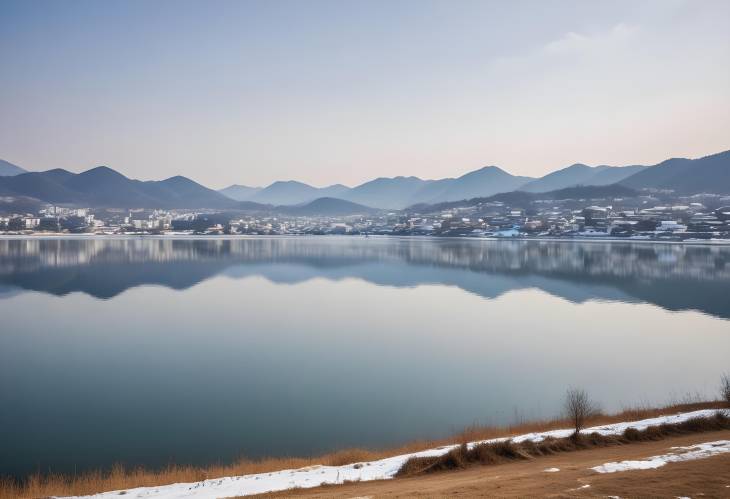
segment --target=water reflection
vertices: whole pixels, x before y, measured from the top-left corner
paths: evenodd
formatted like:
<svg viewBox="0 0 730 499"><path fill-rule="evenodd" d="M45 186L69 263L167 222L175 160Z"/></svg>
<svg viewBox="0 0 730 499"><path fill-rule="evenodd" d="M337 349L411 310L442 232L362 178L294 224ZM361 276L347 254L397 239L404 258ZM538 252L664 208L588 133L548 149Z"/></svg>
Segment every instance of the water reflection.
<svg viewBox="0 0 730 499"><path fill-rule="evenodd" d="M221 273L233 277L261 275L275 282L292 283L318 277L337 279L355 277L383 286L414 286L431 283L453 285L486 298L494 298L514 289L537 288L575 302L596 299L652 303L668 310L698 310L721 318L730 318L730 247L606 242L485 241L420 239L322 237L318 238L174 239L167 238L107 239L0 239L0 297L13 295L19 289L41 291L57 295L80 291L98 298L111 298L132 287L151 283L183 290Z"/></svg>
<svg viewBox="0 0 730 499"><path fill-rule="evenodd" d="M318 238L158 239L0 239L0 474L24 475L35 470L79 471L110 466L115 462L156 467L172 462L202 464L248 457L315 454L345 447L393 445L419 438L437 438L476 421L507 424L517 417L553 417L559 410L566 385L581 384L609 411L626 404L663 402L691 391L713 394L730 352L728 247L378 238L322 237Z"/></svg>

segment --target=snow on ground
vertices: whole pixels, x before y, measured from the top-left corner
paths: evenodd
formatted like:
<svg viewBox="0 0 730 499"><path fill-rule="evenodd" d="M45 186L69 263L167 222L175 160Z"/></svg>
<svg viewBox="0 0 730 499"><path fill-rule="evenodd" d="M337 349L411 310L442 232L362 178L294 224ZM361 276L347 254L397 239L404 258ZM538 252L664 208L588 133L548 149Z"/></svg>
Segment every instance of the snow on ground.
<svg viewBox="0 0 730 499"><path fill-rule="evenodd" d="M554 472L558 472L561 470L558 468L552 467L554 468L547 468L542 471L552 473Z"/></svg>
<svg viewBox="0 0 730 499"><path fill-rule="evenodd" d="M179 498L214 499L250 495L267 492L280 491L295 488L311 488L326 484L340 484L346 481L367 481L393 478L402 465L411 457L427 457L443 455L457 446L451 445L409 454L401 455L370 462L357 463L340 466L311 466L305 468L207 480L193 483L182 483L153 487L144 487L119 491L106 492L82 497L97 499L149 499L175 499ZM664 423L677 423L693 418L714 416L718 410L700 410L690 412L652 418L638 421L617 423L587 428L582 433L591 433L595 432L605 435L621 434L628 428L642 429ZM517 443L529 440L539 442L549 437L560 438L569 437L572 433L571 428L544 432L526 434L510 438ZM486 442L497 442L511 439L506 437L470 443L469 447Z"/></svg>
<svg viewBox="0 0 730 499"><path fill-rule="evenodd" d="M673 452L666 454L657 456L653 456L643 460L612 462L591 468L595 471L601 473L610 473L633 470L642 470L659 468L669 463L700 459L730 452L730 440L721 440L717 441L699 444L686 447L672 447Z"/></svg>

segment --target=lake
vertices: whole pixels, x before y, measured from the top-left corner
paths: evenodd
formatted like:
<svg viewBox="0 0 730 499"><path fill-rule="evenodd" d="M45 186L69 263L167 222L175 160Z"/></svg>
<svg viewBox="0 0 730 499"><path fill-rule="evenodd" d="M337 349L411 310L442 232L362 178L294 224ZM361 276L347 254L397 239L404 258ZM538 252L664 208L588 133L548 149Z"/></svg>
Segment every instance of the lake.
<svg viewBox="0 0 730 499"><path fill-rule="evenodd" d="M0 238L0 474L21 476L36 470L69 472L108 467L115 462L156 467L172 462L206 464L250 457L316 454L346 447L384 447L419 438L444 437L474 422L498 424L558 415L567 386L581 386L608 411L636 404L659 404L695 395L715 397L720 375L730 368L730 246L595 242L502 241L341 236L285 238Z"/></svg>

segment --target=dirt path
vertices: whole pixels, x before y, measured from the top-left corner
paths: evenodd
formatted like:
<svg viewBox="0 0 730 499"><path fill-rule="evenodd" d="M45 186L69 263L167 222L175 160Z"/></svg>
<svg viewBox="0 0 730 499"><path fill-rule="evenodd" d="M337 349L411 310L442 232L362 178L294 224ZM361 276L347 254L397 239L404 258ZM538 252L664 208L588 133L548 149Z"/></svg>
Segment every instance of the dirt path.
<svg viewBox="0 0 730 499"><path fill-rule="evenodd" d="M657 497L730 498L730 453L699 460L668 464L658 469L599 474L588 468L613 461L636 460L667 453L672 446L685 446L718 440L730 440L730 430L670 438L658 441L582 451L493 466L476 466L463 471L444 472L420 477L332 486L270 494L262 497L370 498L439 497L600 497L619 496L623 498L640 497ZM558 472L544 472L549 468L560 468Z"/></svg>

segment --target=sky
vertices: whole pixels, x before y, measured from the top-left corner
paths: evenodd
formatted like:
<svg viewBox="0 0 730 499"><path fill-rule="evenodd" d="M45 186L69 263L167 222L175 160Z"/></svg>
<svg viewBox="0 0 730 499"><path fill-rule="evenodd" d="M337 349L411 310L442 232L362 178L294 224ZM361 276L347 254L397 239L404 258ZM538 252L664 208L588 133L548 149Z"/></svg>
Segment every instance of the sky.
<svg viewBox="0 0 730 499"><path fill-rule="evenodd" d="M337 183L354 185L379 176L414 175L423 178L453 177L491 164L517 175L538 176L573 163L623 165L656 163L671 157L697 157L730 149L730 3L726 0L587 1L353 0L322 1L124 0L106 1L0 0L0 157L32 171L61 167L76 173L102 164L133 178L160 179L180 174L217 189L233 183L255 186L293 179L321 186Z"/></svg>

